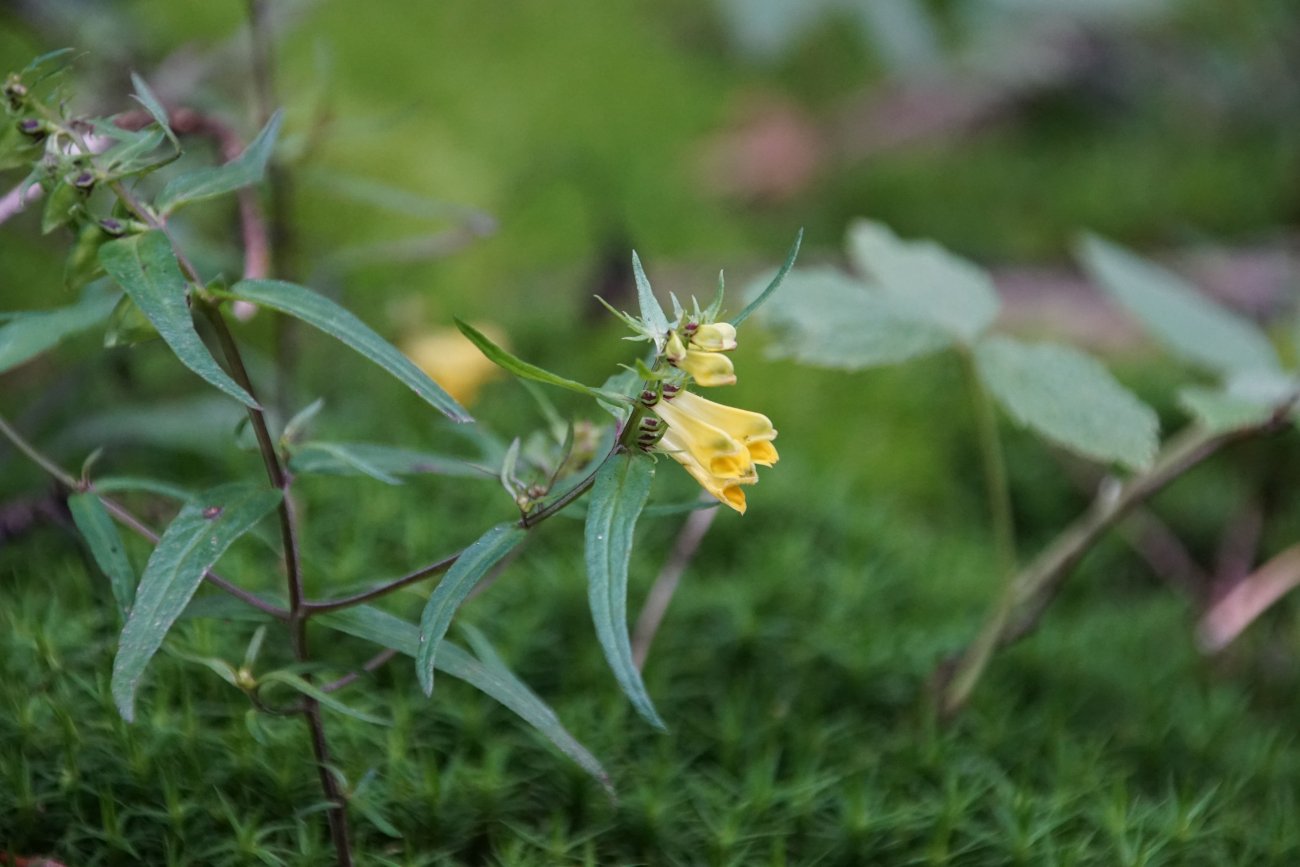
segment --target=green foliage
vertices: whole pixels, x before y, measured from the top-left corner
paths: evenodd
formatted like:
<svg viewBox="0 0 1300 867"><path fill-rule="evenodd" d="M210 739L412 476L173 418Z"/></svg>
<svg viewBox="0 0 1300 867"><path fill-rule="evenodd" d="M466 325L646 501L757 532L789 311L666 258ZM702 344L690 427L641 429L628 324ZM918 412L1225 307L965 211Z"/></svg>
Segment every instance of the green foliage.
<svg viewBox="0 0 1300 867"><path fill-rule="evenodd" d="M259 304L292 316L332 336L381 367L454 422L467 422L471 420L468 412L417 366L354 315L324 296L296 284L274 280L242 280L220 295Z"/></svg>
<svg viewBox="0 0 1300 867"><path fill-rule="evenodd" d="M1158 420L1154 412L1115 380L1099 362L1080 351L1064 345L1047 343L1025 344L1002 336L981 340L974 352L980 379L1011 416L1039 434L1079 454L1103 462L1115 461L1137 471L1150 466L1158 448Z"/></svg>
<svg viewBox="0 0 1300 867"><path fill-rule="evenodd" d="M1279 368L1278 358L1267 337L1253 324L1215 304L1176 275L1094 235L1086 235L1079 246L1079 256L1095 280L1141 321L1143 325L1169 349L1186 360L1221 375Z"/></svg>
<svg viewBox="0 0 1300 867"><path fill-rule="evenodd" d="M0 373L15 367L43 353L68 337L89 329L103 321L113 309L118 297L117 293L102 285L93 284L83 292L82 297L76 304L47 311L18 313L0 327Z"/></svg>
<svg viewBox="0 0 1300 867"><path fill-rule="evenodd" d="M234 541L250 530L279 504L282 496L280 491L244 483L230 483L204 492L184 505L162 536L148 561L137 589L135 603L123 629L119 648L113 664L112 689L116 704L123 717L129 721L135 718L134 701L139 682L146 667L170 629L198 588L206 573Z"/></svg>
<svg viewBox="0 0 1300 867"><path fill-rule="evenodd" d="M67 504L72 518L78 530L86 541L97 564L108 579L119 609L123 616L128 615L133 605L136 589L136 574L126 554L122 540L111 518L96 494L78 493L68 497Z"/></svg>
<svg viewBox="0 0 1300 867"><path fill-rule="evenodd" d="M455 562L430 595L420 620L419 652L416 658L416 666L420 684L426 696L432 695L436 654L458 608L479 581L496 565L522 542L526 534L524 529L514 522L493 526L458 556Z"/></svg>
<svg viewBox="0 0 1300 867"><path fill-rule="evenodd" d="M628 576L635 526L648 497L654 476L654 462L644 455L626 452L612 456L600 469L591 494L585 528L585 561L587 570L589 603L598 638L607 660L622 689L645 720L661 730L666 728L651 701L632 657L627 624L627 596Z"/></svg>
<svg viewBox="0 0 1300 867"><path fill-rule="evenodd" d="M198 169L178 176L168 182L159 195L156 204L159 214L165 217L185 205L228 194L261 181L274 149L283 118L282 112L277 112L249 145L239 156L222 166ZM143 83L137 80L137 89Z"/></svg>
<svg viewBox="0 0 1300 867"><path fill-rule="evenodd" d="M485 356L503 369L521 378L550 385L616 404L625 404L629 401L625 395L605 389L594 388L560 376L517 358L494 343L487 337L464 321L457 319L456 324L462 333L482 351Z"/></svg>
<svg viewBox="0 0 1300 867"><path fill-rule="evenodd" d="M257 402L219 367L195 330L190 311L190 288L180 268L168 237L160 229L103 244L99 252L100 260L111 278L123 289L154 326L164 341L181 362L212 385L249 407L258 407Z"/></svg>
<svg viewBox="0 0 1300 867"><path fill-rule="evenodd" d="M468 460L445 455L371 443L345 443L310 440L293 446L289 466L295 473L325 475L362 475L390 484L401 484L401 476L425 474L467 478L479 478L490 477L490 471Z"/></svg>

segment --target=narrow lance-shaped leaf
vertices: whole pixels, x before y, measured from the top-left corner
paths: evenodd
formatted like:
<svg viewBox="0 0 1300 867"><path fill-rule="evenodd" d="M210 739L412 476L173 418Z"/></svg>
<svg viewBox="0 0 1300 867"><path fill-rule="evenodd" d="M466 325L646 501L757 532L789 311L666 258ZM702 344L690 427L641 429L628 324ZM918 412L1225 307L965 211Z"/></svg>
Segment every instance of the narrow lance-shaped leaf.
<svg viewBox="0 0 1300 867"><path fill-rule="evenodd" d="M598 638L608 662L618 682L637 710L648 722L661 729L665 728L648 695L632 656L627 623L627 582L635 525L648 497L654 474L654 460L644 455L624 453L610 457L599 470L590 495L585 532L585 558L588 576L589 602Z"/></svg>
<svg viewBox="0 0 1300 867"><path fill-rule="evenodd" d="M17 366L51 348L67 337L88 329L103 321L113 309L118 297L117 291L105 291L106 287L92 284L76 304L54 310L21 313L0 327L0 373Z"/></svg>
<svg viewBox="0 0 1300 867"><path fill-rule="evenodd" d="M323 706L342 714L375 725L390 725L388 720L356 710L297 675L291 672L280 670L266 673L259 677L260 682L284 684L313 699Z"/></svg>
<svg viewBox="0 0 1300 867"><path fill-rule="evenodd" d="M1072 347L1050 343L1026 344L1002 336L983 339L976 347L975 356L979 377L1014 419L1070 450L1098 461L1117 461L1135 470L1149 466L1158 448L1158 419L1153 410L1118 383L1100 362Z"/></svg>
<svg viewBox="0 0 1300 867"><path fill-rule="evenodd" d="M1092 277L1113 297L1133 313L1152 334L1172 351L1186 360L1224 375L1255 370L1278 370L1280 366L1276 353L1265 334L1254 324L1213 302L1175 274L1095 235L1084 235L1078 247L1078 255Z"/></svg>
<svg viewBox="0 0 1300 867"><path fill-rule="evenodd" d="M127 557L121 537L111 518L97 495L93 493L78 493L69 496L67 502L73 521L86 541L99 568L109 579L112 592L121 613L128 614L132 606L136 589L136 575Z"/></svg>
<svg viewBox="0 0 1300 867"><path fill-rule="evenodd" d="M637 289L638 302L642 319L658 334L666 335L669 323L661 305L655 297L652 289L637 253L633 251L632 256L634 276Z"/></svg>
<svg viewBox="0 0 1300 867"><path fill-rule="evenodd" d="M468 324L459 319L455 319L456 324L463 334L480 349L487 358L508 372L523 378L562 388L602 400L616 403L627 404L631 403L631 399L624 395L592 387L565 378L517 358L494 343L488 338Z"/></svg>
<svg viewBox="0 0 1300 867"><path fill-rule="evenodd" d="M178 176L166 185L157 200L157 208L162 215L168 215L181 205L220 196L261 181L275 144L284 113L277 111L246 149L236 158L221 166L198 169Z"/></svg>
<svg viewBox="0 0 1300 867"><path fill-rule="evenodd" d="M522 718L594 778L612 795L609 777L597 759L565 729L552 709L504 666L481 662L453 643L444 641L434 662L439 671L463 681L489 696ZM414 625L373 607L362 605L320 615L313 620L328 627L395 650L413 659L419 653L419 629Z"/></svg>
<svg viewBox="0 0 1300 867"><path fill-rule="evenodd" d="M457 423L472 421L467 411L433 380L395 347L349 311L328 298L305 287L288 282L271 280L242 280L222 294L255 303L292 316L332 336L381 367L400 381L433 407Z"/></svg>
<svg viewBox="0 0 1300 867"><path fill-rule="evenodd" d="M801 244L804 230L800 228L793 244L783 264L763 291L758 294L740 313L731 320L732 326L739 326L766 302L781 285L796 260ZM719 295L719 301L721 292L720 286Z"/></svg>
<svg viewBox="0 0 1300 867"><path fill-rule="evenodd" d="M329 475L365 475L391 484L401 482L396 477L406 475L429 474L469 478L493 478L495 474L490 468L476 465L468 459L379 444L308 441L293 447L289 466L295 473Z"/></svg>
<svg viewBox="0 0 1300 867"><path fill-rule="evenodd" d="M206 491L184 506L163 534L147 564L137 590L135 602L122 633L112 672L112 692L120 713L128 722L134 719L134 699L141 676L169 630L193 596L206 573L234 541L249 530L280 503L281 493L277 490L244 483L233 483Z"/></svg>
<svg viewBox="0 0 1300 867"><path fill-rule="evenodd" d="M104 244L99 251L100 260L108 274L136 303L180 361L203 379L247 406L257 408L257 402L219 367L195 331L187 298L187 281L181 272L169 240L161 231L155 230Z"/></svg>
<svg viewBox="0 0 1300 867"><path fill-rule="evenodd" d="M907 241L899 238L884 224L858 219L849 228L848 251L855 268L884 294L942 328L964 343L972 343L995 319L999 309L1000 301L991 279L985 271L929 240Z"/></svg>
<svg viewBox="0 0 1300 867"><path fill-rule="evenodd" d="M432 695L436 654L457 609L480 579L522 541L527 532L512 522L494 526L462 553L433 591L424 609L420 623L420 645L416 663L420 684L426 695Z"/></svg>
<svg viewBox="0 0 1300 867"><path fill-rule="evenodd" d="M167 113L161 102L145 80L136 73L132 71L131 79L136 92L134 97L146 110L159 126L161 132L179 149L180 144L170 126Z"/></svg>

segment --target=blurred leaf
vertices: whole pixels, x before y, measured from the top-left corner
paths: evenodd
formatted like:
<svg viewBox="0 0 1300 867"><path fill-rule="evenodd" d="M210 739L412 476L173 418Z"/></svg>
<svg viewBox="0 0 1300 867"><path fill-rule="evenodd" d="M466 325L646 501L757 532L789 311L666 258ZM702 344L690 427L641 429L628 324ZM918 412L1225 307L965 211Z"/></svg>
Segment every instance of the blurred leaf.
<svg viewBox="0 0 1300 867"><path fill-rule="evenodd" d="M531 725L594 778L612 795L613 791L607 774L596 758L563 727L553 710L502 665L481 663L455 644L444 641L435 660L435 667L443 673L464 681L497 701ZM419 631L416 626L376 608L363 605L319 615L312 620L331 628L395 650L414 659L419 651Z"/></svg>
<svg viewBox="0 0 1300 867"><path fill-rule="evenodd" d="M63 180L54 182L52 189L47 190L45 206L43 212L41 226L42 234L49 234L72 220L75 210L84 202L84 195L81 190Z"/></svg>
<svg viewBox="0 0 1300 867"><path fill-rule="evenodd" d="M353 314L333 301L305 287L288 282L272 280L242 280L222 294L248 301L288 314L332 336L381 367L446 416L457 422L472 421L467 411L402 353Z"/></svg>
<svg viewBox="0 0 1300 867"><path fill-rule="evenodd" d="M261 181L273 150L283 117L282 111L277 111L257 136L239 156L222 166L202 168L177 176L164 187L156 202L156 208L161 215L168 215L182 205L223 195Z"/></svg>
<svg viewBox="0 0 1300 867"><path fill-rule="evenodd" d="M420 620L419 651L416 660L416 669L420 684L426 696L432 695L434 683L434 669L436 654L456 611L473 588L484 575L523 540L527 532L514 521L497 525L489 530L461 554L430 595Z"/></svg>
<svg viewBox="0 0 1300 867"><path fill-rule="evenodd" d="M180 148L180 144L170 126L167 113L161 102L145 80L133 71L130 78L136 91L134 97L150 115L158 125L160 135L165 135L178 150Z"/></svg>
<svg viewBox="0 0 1300 867"><path fill-rule="evenodd" d="M564 378L517 358L495 344L491 340L468 324L459 319L455 319L456 325L491 361L516 376L551 385L614 403L627 403L631 400L618 393L595 388Z"/></svg>
<svg viewBox="0 0 1300 867"><path fill-rule="evenodd" d="M1213 302L1175 274L1097 236L1089 234L1083 237L1077 248L1077 254L1093 279L1142 322L1145 327L1170 350L1188 361L1221 374L1253 370L1278 370L1280 363L1267 337L1254 324Z"/></svg>
<svg viewBox="0 0 1300 867"><path fill-rule="evenodd" d="M392 724L383 718L362 712L352 708L330 694L323 691L298 675L288 671L279 670L266 673L258 677L259 683L281 683L313 699L322 706L349 717L375 725L386 726Z"/></svg>
<svg viewBox="0 0 1300 867"><path fill-rule="evenodd" d="M318 398L297 412L286 424L281 434L281 442L289 444L293 444L299 442L311 424L324 407L325 403L323 398Z"/></svg>
<svg viewBox="0 0 1300 867"><path fill-rule="evenodd" d="M391 484L400 484L394 476L428 474L468 478L492 478L495 474L485 468L479 468L461 458L371 443L344 443L317 441L309 441L293 448L289 466L295 473L327 475L366 475Z"/></svg>
<svg viewBox="0 0 1300 867"><path fill-rule="evenodd" d="M1150 466L1157 450L1159 422L1154 412L1114 379L1107 369L1093 358L1071 347L1051 343L1027 344L1003 337L993 337L980 341L975 350L975 359L981 380L1012 417L1025 426L1080 455L1102 461L1117 461L1135 470Z"/></svg>
<svg viewBox="0 0 1300 867"><path fill-rule="evenodd" d="M75 305L43 311L20 312L0 327L0 373L11 369L52 348L65 338L94 326L108 316L119 295L104 284L92 284L83 293L80 300Z"/></svg>
<svg viewBox="0 0 1300 867"><path fill-rule="evenodd" d="M103 244L100 250L100 259L109 275L136 303L180 361L209 383L250 407L258 407L257 402L219 367L195 331L187 300L188 284L181 272L168 238L160 231L155 230Z"/></svg>
<svg viewBox="0 0 1300 867"><path fill-rule="evenodd" d="M182 400L132 405L119 405L99 413L83 415L58 434L52 447L57 451L63 451L115 445L137 445L180 450L208 456L218 456L230 453L235 425L246 416L238 407L222 397L206 394Z"/></svg>
<svg viewBox="0 0 1300 867"><path fill-rule="evenodd" d="M884 224L858 219L849 227L848 248L849 257L855 268L886 295L930 322L940 326L960 341L971 344L996 318L1001 303L992 282L986 272L969 262L954 255L932 241L902 241Z"/></svg>
<svg viewBox="0 0 1300 867"><path fill-rule="evenodd" d="M183 503L194 499L195 494L187 489L165 481L143 477L121 476L110 476L95 479L93 486L96 494L139 491L171 498Z"/></svg>
<svg viewBox="0 0 1300 867"><path fill-rule="evenodd" d="M637 289L638 303L642 320L652 328L657 334L666 334L669 328L669 322L659 302L655 297L638 255L634 249L632 256L634 276Z"/></svg>
<svg viewBox="0 0 1300 867"><path fill-rule="evenodd" d="M113 135L119 142L101 154L100 163L111 178L122 178L159 168L175 160L180 152L156 155L155 152L165 139L164 133L155 127L133 132L118 130Z"/></svg>
<svg viewBox="0 0 1300 867"><path fill-rule="evenodd" d="M1178 392L1178 402L1190 415L1211 432L1218 433L1262 423L1270 417L1273 411L1269 406L1229 393L1225 390L1193 386L1182 389Z"/></svg>
<svg viewBox="0 0 1300 867"><path fill-rule="evenodd" d="M104 348L131 347L160 337L159 331L129 295L123 295L114 308L105 331L103 343Z"/></svg>
<svg viewBox="0 0 1300 867"><path fill-rule="evenodd" d="M34 140L20 131L17 120L5 114L0 114L0 171L29 166L41 157L44 151L43 143Z"/></svg>
<svg viewBox="0 0 1300 867"><path fill-rule="evenodd" d="M79 290L101 275L103 271L98 255L99 247L111 238L97 223L88 222L79 229L77 238L65 263L64 272L64 286L72 290Z"/></svg>
<svg viewBox="0 0 1300 867"><path fill-rule="evenodd" d="M76 493L68 497L68 507L75 524L90 548L97 565L109 580L111 589L120 611L124 615L129 613L133 603L136 587L136 576L128 558L120 535L109 514L95 493Z"/></svg>
<svg viewBox="0 0 1300 867"><path fill-rule="evenodd" d="M588 513L585 529L585 559L588 576L589 602L598 638L610 667L623 690L643 718L661 730L666 728L652 705L632 656L627 623L627 582L635 525L648 496L654 475L654 461L646 455L624 453L611 456L598 471L588 502Z"/></svg>
<svg viewBox="0 0 1300 867"><path fill-rule="evenodd" d="M946 331L880 292L874 291L836 269L821 267L791 272L785 279L786 290L774 298L760 316L776 332L768 352L814 366L852 370L895 364L944 349L953 343ZM760 286L761 278L746 293L751 294Z"/></svg>
<svg viewBox="0 0 1300 867"><path fill-rule="evenodd" d="M797 257L804 236L802 227L798 232L795 240L784 262L764 289L754 297L740 313L730 321L733 326L739 326L772 297L788 275ZM720 287L713 306L718 307L723 293L720 275Z"/></svg>
<svg viewBox="0 0 1300 867"><path fill-rule="evenodd" d="M146 566L137 590L135 604L122 632L112 674L112 692L120 714L128 721L134 720L134 701L139 682L148 663L161 645L166 634L193 596L204 576L231 544L277 506L281 498L281 492L259 485L232 483L208 490L186 504L161 537Z"/></svg>

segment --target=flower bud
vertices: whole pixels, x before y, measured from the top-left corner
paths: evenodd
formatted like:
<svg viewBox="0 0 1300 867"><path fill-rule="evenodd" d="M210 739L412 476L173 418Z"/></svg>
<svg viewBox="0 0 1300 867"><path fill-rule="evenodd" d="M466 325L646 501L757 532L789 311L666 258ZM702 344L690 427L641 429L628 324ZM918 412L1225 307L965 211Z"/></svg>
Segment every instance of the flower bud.
<svg viewBox="0 0 1300 867"><path fill-rule="evenodd" d="M702 324L695 328L690 336L690 345L701 350L714 352L735 350L737 344L735 327L729 323L720 322L718 323Z"/></svg>
<svg viewBox="0 0 1300 867"><path fill-rule="evenodd" d="M17 125L20 132L25 135L37 141L43 140L46 136L48 131L43 123L39 120L35 118L26 118L19 121Z"/></svg>
<svg viewBox="0 0 1300 867"><path fill-rule="evenodd" d="M674 331L669 333L663 352L664 357L671 363L675 364L686 356L687 350L685 345L678 333Z"/></svg>
<svg viewBox="0 0 1300 867"><path fill-rule="evenodd" d="M676 366L691 375L697 384L703 387L708 387L735 384L736 380L733 364L729 358L716 352L709 352L691 349L687 351L686 355Z"/></svg>

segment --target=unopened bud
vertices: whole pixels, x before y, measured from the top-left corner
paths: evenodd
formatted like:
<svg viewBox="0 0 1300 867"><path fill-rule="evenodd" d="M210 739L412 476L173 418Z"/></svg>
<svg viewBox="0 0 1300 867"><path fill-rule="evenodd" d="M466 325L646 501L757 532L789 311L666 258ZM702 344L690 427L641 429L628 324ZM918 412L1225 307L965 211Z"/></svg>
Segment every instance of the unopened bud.
<svg viewBox="0 0 1300 867"><path fill-rule="evenodd" d="M685 357L686 353L686 347L680 336L675 332L670 332L667 339L663 352L664 357L671 363L675 363Z"/></svg>
<svg viewBox="0 0 1300 867"><path fill-rule="evenodd" d="M100 228L108 234L114 236L120 236L125 234L127 228L122 221L112 218L106 218L99 222Z"/></svg>
<svg viewBox="0 0 1300 867"><path fill-rule="evenodd" d="M18 110L25 101L29 91L16 74L13 74L8 77L4 86L4 93L12 109Z"/></svg>
<svg viewBox="0 0 1300 867"><path fill-rule="evenodd" d="M656 390L648 389L642 392L639 397L642 404L647 407L652 407L657 403L660 397L660 393Z"/></svg>
<svg viewBox="0 0 1300 867"><path fill-rule="evenodd" d="M26 118L19 121L17 125L21 133L39 141L47 136L47 131L44 125L40 120L33 118Z"/></svg>
<svg viewBox="0 0 1300 867"><path fill-rule="evenodd" d="M672 400L680 390L680 386L670 383L665 383L662 387L662 395L664 399Z"/></svg>
<svg viewBox="0 0 1300 867"><path fill-rule="evenodd" d="M84 170L70 178L69 182L75 187L82 190L89 190L93 188L97 180L96 176L92 171Z"/></svg>
<svg viewBox="0 0 1300 867"><path fill-rule="evenodd" d="M690 339L691 345L698 349L714 352L735 350L737 344L735 327L729 323L721 322L701 325L694 329Z"/></svg>

